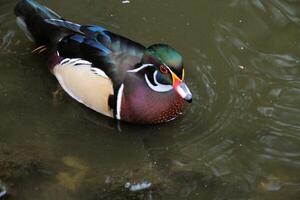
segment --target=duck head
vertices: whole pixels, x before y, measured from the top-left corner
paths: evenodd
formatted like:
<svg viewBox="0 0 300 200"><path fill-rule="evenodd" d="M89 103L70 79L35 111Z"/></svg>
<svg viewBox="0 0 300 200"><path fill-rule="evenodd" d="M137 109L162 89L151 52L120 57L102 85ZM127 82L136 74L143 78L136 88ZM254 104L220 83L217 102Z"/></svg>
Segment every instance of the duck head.
<svg viewBox="0 0 300 200"><path fill-rule="evenodd" d="M138 67L131 71L136 72L140 72L144 76L146 84L155 92L166 92L174 90L185 100L190 103L192 102L192 95L184 80L185 76L185 73L181 56L176 50L169 46L164 44L156 44L151 46L146 49L143 57L141 62Z"/></svg>

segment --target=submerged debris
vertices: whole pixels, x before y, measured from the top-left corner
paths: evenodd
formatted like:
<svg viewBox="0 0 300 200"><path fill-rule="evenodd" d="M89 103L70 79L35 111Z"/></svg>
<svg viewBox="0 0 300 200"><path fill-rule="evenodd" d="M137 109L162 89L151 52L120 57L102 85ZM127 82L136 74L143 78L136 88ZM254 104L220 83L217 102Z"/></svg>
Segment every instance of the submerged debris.
<svg viewBox="0 0 300 200"><path fill-rule="evenodd" d="M124 185L125 187L126 188L130 191L135 192L147 189L151 187L152 183L145 181L144 182L131 184L132 183L128 182Z"/></svg>

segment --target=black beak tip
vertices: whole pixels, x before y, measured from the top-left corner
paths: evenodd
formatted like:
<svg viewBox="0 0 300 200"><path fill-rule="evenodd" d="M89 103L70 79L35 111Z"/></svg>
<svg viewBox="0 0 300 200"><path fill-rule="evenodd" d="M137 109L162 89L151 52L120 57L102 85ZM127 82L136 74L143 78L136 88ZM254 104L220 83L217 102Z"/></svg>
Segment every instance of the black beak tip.
<svg viewBox="0 0 300 200"><path fill-rule="evenodd" d="M192 95L190 94L188 95L187 95L185 99L188 103L192 103Z"/></svg>

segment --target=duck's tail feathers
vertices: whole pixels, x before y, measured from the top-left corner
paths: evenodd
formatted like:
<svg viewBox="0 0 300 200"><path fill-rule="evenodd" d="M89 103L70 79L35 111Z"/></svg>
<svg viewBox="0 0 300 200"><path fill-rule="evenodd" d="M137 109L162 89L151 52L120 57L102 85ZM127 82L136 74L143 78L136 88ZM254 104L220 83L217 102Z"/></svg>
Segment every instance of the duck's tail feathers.
<svg viewBox="0 0 300 200"><path fill-rule="evenodd" d="M54 26L54 25L46 22L46 20L52 19L59 20L63 20L58 14L46 7L39 4L33 0L20 0L17 4L14 11L17 17L17 23L24 32L29 39L34 42L39 46L43 45L52 46L56 45L58 40L64 35L65 30L61 29L61 27Z"/></svg>

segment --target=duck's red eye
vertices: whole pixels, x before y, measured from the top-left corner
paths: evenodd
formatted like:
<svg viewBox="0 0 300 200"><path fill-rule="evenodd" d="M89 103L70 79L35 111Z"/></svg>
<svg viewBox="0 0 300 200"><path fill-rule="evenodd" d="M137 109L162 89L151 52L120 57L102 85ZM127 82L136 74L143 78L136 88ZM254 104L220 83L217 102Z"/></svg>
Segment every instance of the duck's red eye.
<svg viewBox="0 0 300 200"><path fill-rule="evenodd" d="M167 74L168 72L167 68L165 66L161 65L160 68L160 72L164 74Z"/></svg>

